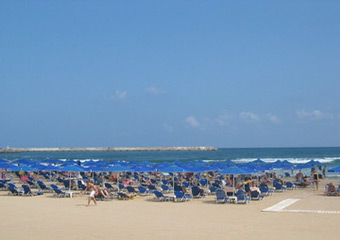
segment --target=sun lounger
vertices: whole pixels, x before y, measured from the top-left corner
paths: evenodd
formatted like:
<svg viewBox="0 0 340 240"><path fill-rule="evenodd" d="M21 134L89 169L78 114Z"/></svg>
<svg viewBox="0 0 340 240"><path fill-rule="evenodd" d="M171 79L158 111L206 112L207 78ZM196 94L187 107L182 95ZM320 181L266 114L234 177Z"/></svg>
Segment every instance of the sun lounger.
<svg viewBox="0 0 340 240"><path fill-rule="evenodd" d="M282 192L287 190L287 188L281 184L277 182L276 181L273 185L275 189L275 191Z"/></svg>
<svg viewBox="0 0 340 240"><path fill-rule="evenodd" d="M287 172L284 173L286 178L290 177L290 174Z"/></svg>
<svg viewBox="0 0 340 240"><path fill-rule="evenodd" d="M243 203L247 204L250 200L250 199L247 195L247 194L244 190L240 189L236 192L236 198L237 198L235 203Z"/></svg>
<svg viewBox="0 0 340 240"><path fill-rule="evenodd" d="M55 196L60 197L66 197L66 192L63 191L57 187L58 188L53 188L52 186L53 191L55 192Z"/></svg>
<svg viewBox="0 0 340 240"><path fill-rule="evenodd" d="M167 192L167 193L173 190L170 188L169 187L169 186L162 184L164 185L161 185L162 190L163 192Z"/></svg>
<svg viewBox="0 0 340 240"><path fill-rule="evenodd" d="M87 188L86 187L81 180L79 180L77 181L78 189L79 189L83 191Z"/></svg>
<svg viewBox="0 0 340 240"><path fill-rule="evenodd" d="M260 193L260 192L255 190L256 191L250 191L250 196L251 200L261 200L265 197L261 194Z"/></svg>
<svg viewBox="0 0 340 240"><path fill-rule="evenodd" d="M5 183L1 182L0 183L0 189L6 189L6 187Z"/></svg>
<svg viewBox="0 0 340 240"><path fill-rule="evenodd" d="M269 189L269 187L265 184L262 185L262 183L259 188L260 188L261 194L265 196L269 196L273 194L273 191Z"/></svg>
<svg viewBox="0 0 340 240"><path fill-rule="evenodd" d="M138 193L135 189L135 188L131 186L127 186L126 188L129 193L133 193L137 194Z"/></svg>
<svg viewBox="0 0 340 240"><path fill-rule="evenodd" d="M208 185L208 183L207 179L201 179L200 178L199 183L204 187Z"/></svg>
<svg viewBox="0 0 340 240"><path fill-rule="evenodd" d="M150 191L145 188L146 187L140 186L138 187L139 193L139 195L144 196L148 195L154 192L152 191Z"/></svg>
<svg viewBox="0 0 340 240"><path fill-rule="evenodd" d="M16 187L15 184L11 183L8 183L8 190L10 191L9 194L17 196L21 196L23 194L23 190Z"/></svg>
<svg viewBox="0 0 340 240"><path fill-rule="evenodd" d="M41 181L37 181L38 186L40 190L44 191L48 192L46 191L50 192L52 190L48 187L46 187L48 186Z"/></svg>
<svg viewBox="0 0 340 240"><path fill-rule="evenodd" d="M153 192L156 197L157 200L160 201L169 201L170 198L167 196L163 195L163 193L159 191L155 191Z"/></svg>
<svg viewBox="0 0 340 240"><path fill-rule="evenodd" d="M201 198L203 195L201 189L197 186L193 186L191 190L192 190L192 194L193 198Z"/></svg>
<svg viewBox="0 0 340 240"><path fill-rule="evenodd" d="M182 185L187 188L191 185L187 182L182 182Z"/></svg>
<svg viewBox="0 0 340 240"><path fill-rule="evenodd" d="M134 196L126 194L127 193L122 192L118 192L118 200L128 200L133 199L137 196L134 195Z"/></svg>
<svg viewBox="0 0 340 240"><path fill-rule="evenodd" d="M213 186L212 185L209 189L210 193L209 191L209 194L215 194L218 188L219 187Z"/></svg>
<svg viewBox="0 0 340 240"><path fill-rule="evenodd" d="M286 182L285 186L286 184L286 189L288 189L292 190L296 189L296 185L289 181L287 182Z"/></svg>
<svg viewBox="0 0 340 240"><path fill-rule="evenodd" d="M228 196L227 198L225 191L221 189L217 189L216 192L216 203L224 203L228 200Z"/></svg>
<svg viewBox="0 0 340 240"><path fill-rule="evenodd" d="M187 201L192 199L193 198L189 195L184 194L182 191L175 191L174 193L175 195L174 200L175 202L182 201Z"/></svg>
<svg viewBox="0 0 340 240"><path fill-rule="evenodd" d="M111 184L106 182L105 184L104 182L104 186L111 191L115 191L116 190Z"/></svg>
<svg viewBox="0 0 340 240"><path fill-rule="evenodd" d="M151 184L147 186L150 192L151 190L153 192L154 191L158 191L156 187L153 185Z"/></svg>
<svg viewBox="0 0 340 240"><path fill-rule="evenodd" d="M43 195L43 192L41 191L33 191L35 192L31 191L31 190L29 186L30 185L22 185L22 187L24 191L22 195L25 196L30 196L39 195Z"/></svg>

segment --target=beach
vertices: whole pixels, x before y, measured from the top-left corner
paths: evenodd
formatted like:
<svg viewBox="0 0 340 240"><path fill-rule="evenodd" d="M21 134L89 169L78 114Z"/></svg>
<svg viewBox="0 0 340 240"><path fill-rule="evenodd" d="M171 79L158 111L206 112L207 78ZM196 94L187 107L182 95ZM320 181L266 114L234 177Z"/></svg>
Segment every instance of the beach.
<svg viewBox="0 0 340 240"><path fill-rule="evenodd" d="M283 192L275 192L272 196L266 197L261 201L252 201L248 204L216 204L214 195L199 199L194 199L188 202L156 202L153 195L138 198L131 200L123 200L99 201L97 206L86 207L87 199L86 195L69 198L55 198L51 192L40 196L25 197L21 196L9 196L7 191L0 191L1 226L1 235L6 239L114 239L226 239L317 239L338 239L340 234L338 223L340 219L340 197L323 196L324 187L330 180L325 179L320 182L319 191L315 192L311 187ZM266 212L262 210L268 208L286 199L300 199L283 209L288 212ZM332 180L335 185L340 185L340 180ZM301 212L289 212L292 210L298 210Z"/></svg>

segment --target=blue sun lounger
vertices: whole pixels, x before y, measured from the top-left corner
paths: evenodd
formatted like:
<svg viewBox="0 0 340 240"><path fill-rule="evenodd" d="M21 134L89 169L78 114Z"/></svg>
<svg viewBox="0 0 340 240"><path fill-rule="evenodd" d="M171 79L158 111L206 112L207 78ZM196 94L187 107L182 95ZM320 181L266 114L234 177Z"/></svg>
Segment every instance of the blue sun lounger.
<svg viewBox="0 0 340 240"><path fill-rule="evenodd" d="M135 189L134 187L130 186L126 186L127 191L130 193L136 193L137 194L138 193Z"/></svg>
<svg viewBox="0 0 340 240"><path fill-rule="evenodd" d="M40 190L45 191L50 191L52 190L48 187L47 186L47 185L43 183L43 182L39 180L40 181L37 181L38 186Z"/></svg>
<svg viewBox="0 0 340 240"><path fill-rule="evenodd" d="M261 192L256 191L251 191L250 194L251 200L261 200L265 197L261 194L259 193Z"/></svg>
<svg viewBox="0 0 340 240"><path fill-rule="evenodd" d="M224 203L228 200L228 196L227 198L225 191L221 189L217 189L216 192L216 203Z"/></svg>
<svg viewBox="0 0 340 240"><path fill-rule="evenodd" d="M31 190L29 186L30 185L22 185L23 191L24 189L23 195L26 196L42 195L43 195L43 192L41 191L33 191L35 192L31 191Z"/></svg>
<svg viewBox="0 0 340 240"><path fill-rule="evenodd" d="M200 198L204 195L201 194L201 189L197 186L193 186L191 190L192 190L192 194L193 198Z"/></svg>
<svg viewBox="0 0 340 240"><path fill-rule="evenodd" d="M152 191L150 191L145 188L146 187L140 186L138 187L139 193L139 195L144 196L148 195L154 192Z"/></svg>
<svg viewBox="0 0 340 240"><path fill-rule="evenodd" d="M106 182L105 184L104 182L104 186L111 191L114 191L115 189L111 184Z"/></svg>
<svg viewBox="0 0 340 240"><path fill-rule="evenodd" d="M189 195L187 195L180 191L175 191L174 194L175 194L174 201L176 202L181 201L183 201L181 202L190 200L193 198Z"/></svg>
<svg viewBox="0 0 340 240"><path fill-rule="evenodd" d="M153 192L156 197L157 200L160 201L169 201L170 198L169 197L164 195L162 192L158 191L155 191Z"/></svg>
<svg viewBox="0 0 340 240"><path fill-rule="evenodd" d="M8 183L8 189L10 192L8 193L16 196L18 196L22 195L23 191L19 189L15 186L16 185L12 183Z"/></svg>
<svg viewBox="0 0 340 240"><path fill-rule="evenodd" d="M244 190L240 189L236 192L236 199L237 197L236 203L243 203L247 204L250 200L250 199L247 195L247 194Z"/></svg>
<svg viewBox="0 0 340 240"><path fill-rule="evenodd" d="M289 189L293 190L296 189L296 185L289 181L287 182L286 183L286 188Z"/></svg>
<svg viewBox="0 0 340 240"><path fill-rule="evenodd" d="M273 191L269 189L269 187L267 185L263 184L264 185L260 185L260 188L259 186L262 195L267 196L269 196L273 194Z"/></svg>
<svg viewBox="0 0 340 240"><path fill-rule="evenodd" d="M277 191L282 192L287 190L287 188L281 184L277 182L274 182L273 187L274 185L275 191Z"/></svg>
<svg viewBox="0 0 340 240"><path fill-rule="evenodd" d="M163 192L167 192L167 193L173 190L170 188L169 187L169 186L162 184L164 185L161 185L162 190Z"/></svg>

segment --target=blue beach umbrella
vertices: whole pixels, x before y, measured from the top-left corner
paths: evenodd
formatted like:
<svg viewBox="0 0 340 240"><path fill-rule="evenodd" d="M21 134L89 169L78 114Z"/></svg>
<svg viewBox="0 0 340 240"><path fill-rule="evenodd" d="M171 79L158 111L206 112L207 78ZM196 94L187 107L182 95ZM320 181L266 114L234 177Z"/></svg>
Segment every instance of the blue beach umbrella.
<svg viewBox="0 0 340 240"><path fill-rule="evenodd" d="M162 168L159 170L160 172L175 173L180 173L187 172L189 171L185 169L176 165L172 165L170 166L169 166Z"/></svg>
<svg viewBox="0 0 340 240"><path fill-rule="evenodd" d="M59 167L59 171L68 172L83 172L84 170L85 169L79 166L73 165L68 165L60 168Z"/></svg>
<svg viewBox="0 0 340 240"><path fill-rule="evenodd" d="M264 165L267 163L263 161L264 160L258 159L256 160L255 160L251 162L250 163L254 165Z"/></svg>
<svg viewBox="0 0 340 240"><path fill-rule="evenodd" d="M229 174L236 175L244 174L248 174L252 173L236 166L232 166L232 167L223 168L220 172L220 174Z"/></svg>
<svg viewBox="0 0 340 240"><path fill-rule="evenodd" d="M150 172L154 171L154 169L147 166L137 166L130 168L135 172Z"/></svg>
<svg viewBox="0 0 340 240"><path fill-rule="evenodd" d="M52 165L47 165L49 166L45 166L40 170L47 171L60 171L60 168Z"/></svg>
<svg viewBox="0 0 340 240"><path fill-rule="evenodd" d="M8 169L12 167L14 167L14 165L4 162L0 162L0 169Z"/></svg>
<svg viewBox="0 0 340 240"><path fill-rule="evenodd" d="M328 170L328 172L340 172L340 166L336 167L335 167Z"/></svg>
<svg viewBox="0 0 340 240"><path fill-rule="evenodd" d="M132 169L119 165L113 165L115 166L110 166L105 170L108 172L130 172L131 170Z"/></svg>
<svg viewBox="0 0 340 240"><path fill-rule="evenodd" d="M24 165L20 165L22 166L15 166L8 169L13 172L26 171L33 171L37 170L35 168Z"/></svg>
<svg viewBox="0 0 340 240"><path fill-rule="evenodd" d="M11 163L17 164L30 165L36 164L34 163L36 162L30 159L18 159L20 160L16 160Z"/></svg>

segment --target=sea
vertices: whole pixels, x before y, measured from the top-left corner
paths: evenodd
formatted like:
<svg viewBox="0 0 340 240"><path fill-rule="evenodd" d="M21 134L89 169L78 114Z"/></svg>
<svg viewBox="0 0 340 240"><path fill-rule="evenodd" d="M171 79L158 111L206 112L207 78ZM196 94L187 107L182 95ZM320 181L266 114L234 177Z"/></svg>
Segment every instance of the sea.
<svg viewBox="0 0 340 240"><path fill-rule="evenodd" d="M184 162L189 161L202 160L206 162L232 160L238 163L243 163L253 161L257 159L267 162L274 162L278 160L286 160L295 164L304 163L312 160L319 161L330 167L340 166L340 147L306 147L304 148L220 148L216 151L144 151L132 152L128 151L124 152L107 152L109 151L101 152L96 151L90 152L31 152L9 153L0 153L0 158L8 160L25 159L41 160L48 159L75 160L102 160L107 162L116 161L138 162L147 161L156 163L163 162L182 161Z"/></svg>

